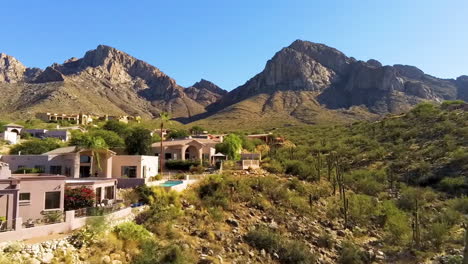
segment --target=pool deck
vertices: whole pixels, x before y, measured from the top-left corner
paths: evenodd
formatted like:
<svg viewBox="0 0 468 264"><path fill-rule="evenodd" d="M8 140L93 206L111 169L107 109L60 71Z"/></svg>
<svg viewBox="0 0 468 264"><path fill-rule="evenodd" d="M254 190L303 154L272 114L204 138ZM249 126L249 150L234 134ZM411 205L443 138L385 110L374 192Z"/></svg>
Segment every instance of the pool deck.
<svg viewBox="0 0 468 264"><path fill-rule="evenodd" d="M169 180L163 180L148 182L147 185L150 186L157 186L162 187L168 190L173 190L179 192L181 192L186 189L191 185L194 184L199 181L199 179L196 179L192 180L176 180L182 182L179 184L174 185L170 186L161 186L161 184L163 184Z"/></svg>

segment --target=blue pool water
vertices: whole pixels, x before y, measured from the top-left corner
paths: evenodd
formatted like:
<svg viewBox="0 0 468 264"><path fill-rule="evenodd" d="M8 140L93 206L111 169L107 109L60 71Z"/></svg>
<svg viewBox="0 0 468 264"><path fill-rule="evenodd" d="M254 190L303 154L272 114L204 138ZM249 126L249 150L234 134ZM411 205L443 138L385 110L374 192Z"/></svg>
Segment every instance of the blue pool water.
<svg viewBox="0 0 468 264"><path fill-rule="evenodd" d="M176 185L184 183L182 182L184 181L174 180L169 180L165 182L160 184L160 186L165 187L171 187Z"/></svg>

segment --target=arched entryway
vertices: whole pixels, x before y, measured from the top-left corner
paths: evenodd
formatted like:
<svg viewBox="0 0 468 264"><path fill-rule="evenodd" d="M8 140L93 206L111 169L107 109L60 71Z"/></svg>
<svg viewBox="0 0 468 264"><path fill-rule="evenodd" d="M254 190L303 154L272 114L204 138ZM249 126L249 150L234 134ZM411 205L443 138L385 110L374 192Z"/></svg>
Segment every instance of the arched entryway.
<svg viewBox="0 0 468 264"><path fill-rule="evenodd" d="M195 160L199 158L199 151L196 147L192 146L189 146L185 151L184 156L185 160Z"/></svg>

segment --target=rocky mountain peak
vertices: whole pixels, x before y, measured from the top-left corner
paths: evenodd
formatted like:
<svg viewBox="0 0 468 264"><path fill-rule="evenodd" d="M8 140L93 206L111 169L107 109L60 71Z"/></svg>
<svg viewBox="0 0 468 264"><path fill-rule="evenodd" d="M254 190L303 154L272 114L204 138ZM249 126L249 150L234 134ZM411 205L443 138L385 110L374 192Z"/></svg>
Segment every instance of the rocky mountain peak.
<svg viewBox="0 0 468 264"><path fill-rule="evenodd" d="M299 40L295 40L289 47L312 58L324 66L329 68L336 72L342 74L349 70L349 65L356 61L353 59L348 57L340 51L336 49L323 44L315 43L307 41Z"/></svg>
<svg viewBox="0 0 468 264"><path fill-rule="evenodd" d="M191 86L200 89L205 89L214 93L221 95L223 95L227 93L227 91L221 88L215 84L207 80L203 79L202 79L198 82L197 82Z"/></svg>
<svg viewBox="0 0 468 264"><path fill-rule="evenodd" d="M0 83L4 82L9 83L15 83L23 80L24 76L24 72L26 71L26 67L14 57L6 54L4 53L0 53Z"/></svg>

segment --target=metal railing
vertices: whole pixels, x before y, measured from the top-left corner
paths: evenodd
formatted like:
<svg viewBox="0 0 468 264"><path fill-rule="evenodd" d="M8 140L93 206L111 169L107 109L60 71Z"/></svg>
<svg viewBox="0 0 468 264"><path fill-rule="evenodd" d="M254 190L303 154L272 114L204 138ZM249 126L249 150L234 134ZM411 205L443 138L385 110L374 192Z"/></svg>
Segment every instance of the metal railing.
<svg viewBox="0 0 468 264"><path fill-rule="evenodd" d="M76 209L75 212L75 217L80 218L78 217L97 216L102 216L107 215L120 210L125 207L124 203L123 202L119 202L111 205L103 206L91 207Z"/></svg>

